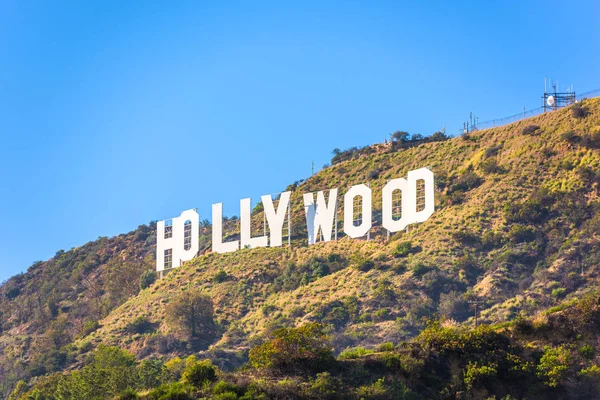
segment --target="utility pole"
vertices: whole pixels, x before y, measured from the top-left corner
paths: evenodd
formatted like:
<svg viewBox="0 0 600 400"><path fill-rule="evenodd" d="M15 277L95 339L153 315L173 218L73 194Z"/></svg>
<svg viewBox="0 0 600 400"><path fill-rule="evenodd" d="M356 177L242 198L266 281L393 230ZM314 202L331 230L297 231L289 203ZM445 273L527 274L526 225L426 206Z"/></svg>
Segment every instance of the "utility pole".
<svg viewBox="0 0 600 400"><path fill-rule="evenodd" d="M314 161L312 161L312 175L310 176L314 176Z"/></svg>
<svg viewBox="0 0 600 400"><path fill-rule="evenodd" d="M478 326L478 305L483 303L483 301L481 300L474 300L467 302L474 305L474 310L475 324L475 328L479 327Z"/></svg>

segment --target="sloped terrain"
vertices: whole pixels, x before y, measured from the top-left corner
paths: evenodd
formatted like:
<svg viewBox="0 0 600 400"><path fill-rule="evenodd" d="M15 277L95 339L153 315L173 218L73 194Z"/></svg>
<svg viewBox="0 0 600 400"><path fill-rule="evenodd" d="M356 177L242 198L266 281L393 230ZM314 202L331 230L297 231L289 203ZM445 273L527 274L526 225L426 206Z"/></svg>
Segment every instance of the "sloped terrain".
<svg viewBox="0 0 600 400"><path fill-rule="evenodd" d="M294 326L311 320L332 325L336 349L406 339L423 329L423 318L442 314L460 322L473 318L468 299L481 301L481 322L496 323L512 319L520 313L530 315L576 296L595 286L598 280L597 203L599 153L595 144L600 132L600 103L597 99L583 102L588 115L577 119L569 108L506 126L472 133L468 137L430 143L398 151L380 144L369 154L328 167L297 187L292 198L296 242L290 247L244 250L224 255L208 253L191 261L120 306L101 322L101 328L79 342L117 344L143 357L165 353L183 354L191 350L180 336L164 322L164 308L181 290L200 290L212 297L220 334L211 339L207 355L226 366L236 365L245 359L245 351L264 334L283 326ZM351 185L368 181L374 193L374 216L380 215L381 188L389 179L406 176L407 171L428 165L437 178L437 211L427 222L388 238L375 227L370 241L345 239L306 247L302 230L304 217L301 193L337 187L344 193ZM154 332L129 335L126 326L141 316L154 325ZM171 346L156 345L167 338ZM262 222L260 211L254 217Z"/></svg>
<svg viewBox="0 0 600 400"><path fill-rule="evenodd" d="M471 326L473 311L468 301L479 301L481 323L497 324L537 313L581 296L598 285L598 271L600 217L598 210L600 127L600 100L594 99L581 102L582 113L574 113L571 107L501 127L474 132L464 137L407 146L388 143L350 152L346 160L324 169L305 181L292 185L293 240L292 247L254 249L225 254L205 252L143 290L138 289L139 276L154 264L154 227L142 227L130 234L91 243L31 267L28 272L5 283L2 287L2 377L7 389L19 379L79 366L99 344L116 345L133 353L140 359L195 354L210 358L225 370L245 363L249 350L277 328L298 326L313 320L328 325L336 351L355 346L373 347L383 342L401 342L423 331L427 319L441 317ZM302 193L338 187L343 194L353 184L368 182L373 191L374 223L370 241L342 237L338 241L307 246ZM388 238L380 227L381 188L387 181L427 165L436 175L436 211L428 221ZM182 292L194 290L207 294L213 302L217 330L204 337L191 339L165 319L165 310ZM258 206L253 214L255 228L260 226L264 217ZM209 229L205 227L200 238L204 251L208 248ZM227 222L227 236L235 238L235 218ZM109 289L117 281L121 290Z"/></svg>

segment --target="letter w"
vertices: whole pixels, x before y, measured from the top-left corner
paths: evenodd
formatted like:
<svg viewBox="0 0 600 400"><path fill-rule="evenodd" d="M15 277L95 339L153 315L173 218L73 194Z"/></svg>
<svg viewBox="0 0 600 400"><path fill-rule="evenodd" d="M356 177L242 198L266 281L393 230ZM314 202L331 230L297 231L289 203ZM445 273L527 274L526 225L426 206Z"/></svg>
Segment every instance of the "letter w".
<svg viewBox="0 0 600 400"><path fill-rule="evenodd" d="M331 240L333 224L337 208L337 189L331 189L329 192L329 200L326 204L324 193L323 191L317 192L317 204L314 203L314 193L307 193L303 195L305 210L307 224L308 238L308 244L315 244L320 228L322 233L324 242L326 242Z"/></svg>

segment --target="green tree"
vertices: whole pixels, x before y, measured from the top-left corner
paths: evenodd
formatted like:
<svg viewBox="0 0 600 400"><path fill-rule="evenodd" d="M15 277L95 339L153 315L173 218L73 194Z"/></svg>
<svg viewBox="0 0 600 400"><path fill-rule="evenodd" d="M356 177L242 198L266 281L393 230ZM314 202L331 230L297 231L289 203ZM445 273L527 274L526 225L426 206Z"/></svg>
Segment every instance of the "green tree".
<svg viewBox="0 0 600 400"><path fill-rule="evenodd" d="M213 303L210 297L198 291L187 290L174 299L166 308L166 320L169 325L176 330L182 330L191 337L194 338L213 334L215 330Z"/></svg>
<svg viewBox="0 0 600 400"><path fill-rule="evenodd" d="M408 141L409 137L410 136L408 132L402 131L395 131L395 132L391 134L391 140L394 142L398 142L403 143L407 141Z"/></svg>

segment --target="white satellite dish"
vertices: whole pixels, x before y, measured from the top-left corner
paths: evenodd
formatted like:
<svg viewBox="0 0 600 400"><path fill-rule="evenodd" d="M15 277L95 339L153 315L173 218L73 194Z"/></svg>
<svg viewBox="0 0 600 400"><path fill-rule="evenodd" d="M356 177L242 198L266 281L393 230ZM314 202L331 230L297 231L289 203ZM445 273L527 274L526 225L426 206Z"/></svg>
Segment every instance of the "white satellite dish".
<svg viewBox="0 0 600 400"><path fill-rule="evenodd" d="M551 95L547 99L547 105L551 107L555 105L555 97Z"/></svg>

